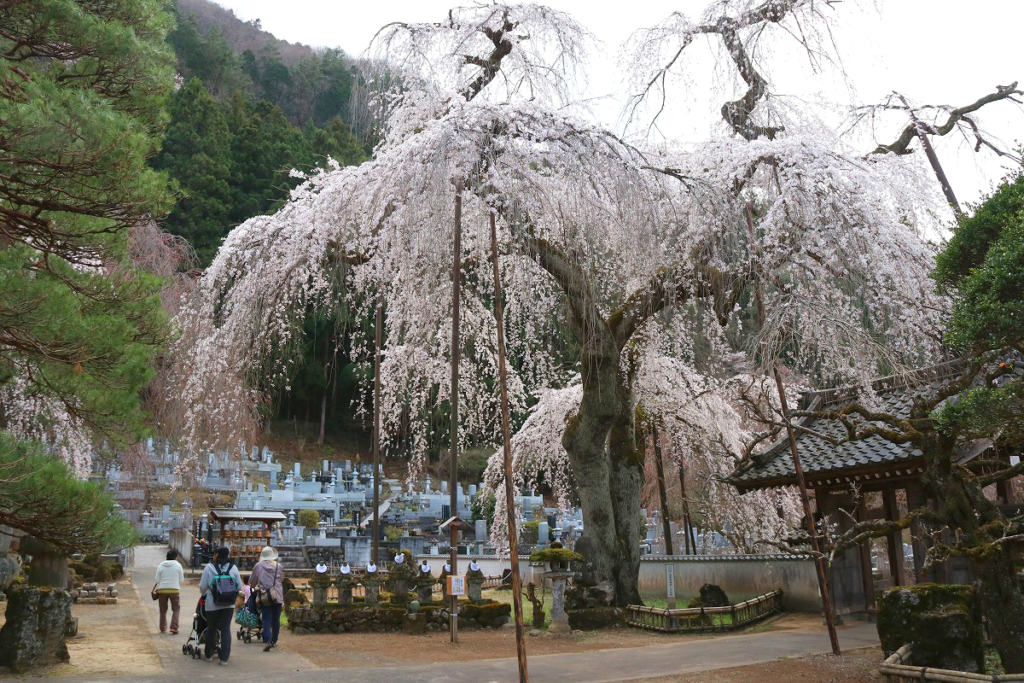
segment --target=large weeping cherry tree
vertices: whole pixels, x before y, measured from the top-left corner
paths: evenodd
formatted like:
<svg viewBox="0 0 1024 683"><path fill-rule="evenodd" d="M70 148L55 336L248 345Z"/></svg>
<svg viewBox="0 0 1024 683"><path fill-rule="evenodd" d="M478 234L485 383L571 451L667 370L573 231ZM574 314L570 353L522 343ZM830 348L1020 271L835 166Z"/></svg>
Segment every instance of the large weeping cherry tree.
<svg viewBox="0 0 1024 683"><path fill-rule="evenodd" d="M862 363L828 365L826 359L891 360L928 350L941 302L928 295L927 264L932 255L917 232L932 220L915 169L893 154L868 163L838 151L838 141L824 137L723 135L694 150L642 149L574 114L571 98L588 33L569 16L539 5L493 5L456 8L437 24L391 24L375 38L376 62L388 66L377 82L402 86L380 93L383 138L371 161L357 167L336 168L309 176L279 213L252 219L232 231L179 322L190 331L177 350L187 360L175 392L191 409L180 438L193 452L245 438L240 426L253 416L266 392L287 382L291 344L309 308L336 306L342 298L368 316L380 294L387 314L382 376L383 433L394 451L404 420L419 420L418 436L405 444L414 458L424 458L426 415L449 400L450 284L455 193L462 192L462 328L467 340L461 360L460 434L492 439L497 431L496 360L487 225L496 216L511 370L511 410L524 414L531 394L541 399L516 438L520 476L541 468L565 501L578 501L584 515L582 583L591 602L622 605L637 602L644 446L638 414L660 415L680 459L699 442L705 457L736 455L740 447L715 354L755 335L791 350L803 363L845 375ZM749 335L742 303L756 282L764 283L774 319ZM580 352L576 366L565 368L548 351L559 328L567 328ZM675 414L673 400L713 414L709 424ZM756 256L746 228L748 205L758 214ZM771 509L792 516L792 499L771 501ZM531 429L544 430L552 438L531 440ZM697 338L712 353L695 352Z"/></svg>

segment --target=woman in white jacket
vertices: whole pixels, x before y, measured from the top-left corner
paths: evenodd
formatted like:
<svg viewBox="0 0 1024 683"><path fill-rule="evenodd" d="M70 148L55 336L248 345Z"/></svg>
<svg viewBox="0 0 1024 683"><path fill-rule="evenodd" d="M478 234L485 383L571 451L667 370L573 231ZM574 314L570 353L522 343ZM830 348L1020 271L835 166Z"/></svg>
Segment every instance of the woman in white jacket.
<svg viewBox="0 0 1024 683"><path fill-rule="evenodd" d="M170 628L171 635L178 634L180 606L180 591L184 576L183 568L177 559L179 553L173 549L168 551L166 558L156 569L156 584L154 588L158 598L160 616L159 623L161 634L165 633L167 628L166 619L167 607L170 602L172 613Z"/></svg>

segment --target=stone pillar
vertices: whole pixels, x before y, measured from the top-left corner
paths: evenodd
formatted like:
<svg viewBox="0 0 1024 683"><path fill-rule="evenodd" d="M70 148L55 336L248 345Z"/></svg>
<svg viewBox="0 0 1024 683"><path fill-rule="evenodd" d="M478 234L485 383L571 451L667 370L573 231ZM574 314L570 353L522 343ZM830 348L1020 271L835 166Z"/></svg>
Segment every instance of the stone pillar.
<svg viewBox="0 0 1024 683"><path fill-rule="evenodd" d="M482 571L478 570L469 570L466 574L466 584L467 596L471 603L479 603L483 601L482 594L482 585L485 578Z"/></svg>
<svg viewBox="0 0 1024 683"><path fill-rule="evenodd" d="M9 600L6 612L6 621L0 632L0 665L8 666L16 673L24 673L32 667L69 661L70 657L65 642L71 610L72 599L68 591L22 586L9 589Z"/></svg>
<svg viewBox="0 0 1024 683"><path fill-rule="evenodd" d="M331 583L330 579L326 573L315 573L311 579L310 584L313 589L313 605L324 605L327 601L327 593Z"/></svg>
<svg viewBox="0 0 1024 683"><path fill-rule="evenodd" d="M350 605L352 602L352 581L351 574L339 574L335 582L338 593L338 605Z"/></svg>
<svg viewBox="0 0 1024 683"><path fill-rule="evenodd" d="M548 571L545 576L552 581L552 598L551 621L548 632L555 633L564 633L571 631L568 621L568 617L565 611L565 594L567 581L574 573L566 571Z"/></svg>
<svg viewBox="0 0 1024 683"><path fill-rule="evenodd" d="M405 563L401 564L393 563L389 571L388 586L389 590L392 594L392 602L403 605L409 602L410 597L409 593L413 577L412 569Z"/></svg>
<svg viewBox="0 0 1024 683"><path fill-rule="evenodd" d="M364 604L369 605L376 605L379 601L380 579L375 574L371 575L368 575L361 581L365 589L365 595Z"/></svg>

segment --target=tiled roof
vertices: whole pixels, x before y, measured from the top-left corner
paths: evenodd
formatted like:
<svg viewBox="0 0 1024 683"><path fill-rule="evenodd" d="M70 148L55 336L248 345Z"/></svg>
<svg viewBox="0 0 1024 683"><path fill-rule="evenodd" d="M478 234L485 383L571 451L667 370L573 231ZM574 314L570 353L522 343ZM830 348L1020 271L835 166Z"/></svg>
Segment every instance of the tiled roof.
<svg viewBox="0 0 1024 683"><path fill-rule="evenodd" d="M798 431L797 445L806 479L841 478L867 470L876 471L887 468L899 469L899 465L914 463L923 456L922 452L913 444L894 444L877 435L853 442L845 441L846 431L842 424L833 420L805 420L803 426L841 442L836 446L808 432ZM765 452L754 456L736 469L727 481L742 490L797 484L788 438L784 437ZM955 369L955 365L948 364L920 372L917 383L898 382L892 378L879 380L874 387L882 411L902 417L909 416L914 395L935 390ZM836 389L805 395L802 404L812 410L824 410L840 408L855 397L856 393L849 389Z"/></svg>

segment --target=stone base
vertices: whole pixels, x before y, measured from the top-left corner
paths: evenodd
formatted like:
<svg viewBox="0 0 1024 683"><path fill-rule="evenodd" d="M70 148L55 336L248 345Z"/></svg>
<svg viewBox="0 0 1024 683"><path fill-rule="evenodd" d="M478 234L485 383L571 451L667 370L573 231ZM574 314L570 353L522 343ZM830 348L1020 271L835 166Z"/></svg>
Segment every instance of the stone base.
<svg viewBox="0 0 1024 683"><path fill-rule="evenodd" d="M426 634L428 623L426 615L420 614L405 614L402 618L402 632L406 634L415 635Z"/></svg>
<svg viewBox="0 0 1024 683"><path fill-rule="evenodd" d="M70 657L65 642L72 601L70 594L62 590L37 587L17 587L10 590L10 603L6 610L6 622L0 632L0 665L8 666L16 673L24 673L32 667L70 661Z"/></svg>
<svg viewBox="0 0 1024 683"><path fill-rule="evenodd" d="M571 633L572 629L569 625L568 621L563 622L561 621L552 621L548 628L548 633L556 634Z"/></svg>

